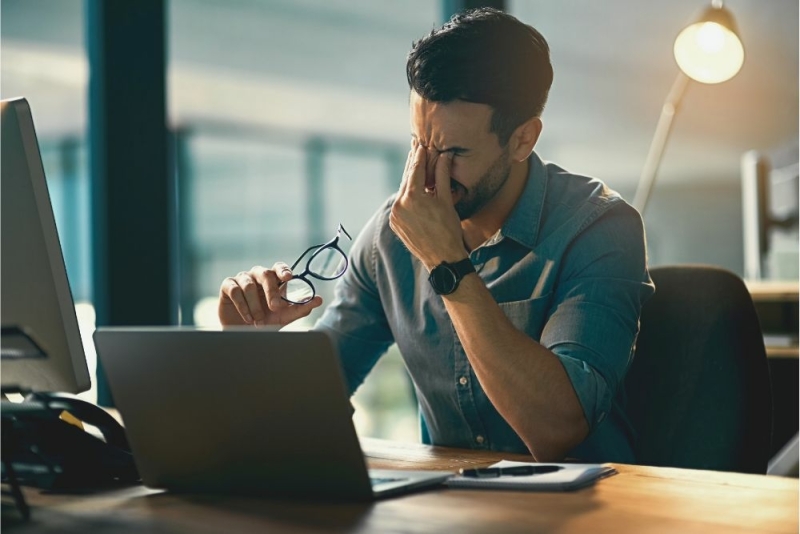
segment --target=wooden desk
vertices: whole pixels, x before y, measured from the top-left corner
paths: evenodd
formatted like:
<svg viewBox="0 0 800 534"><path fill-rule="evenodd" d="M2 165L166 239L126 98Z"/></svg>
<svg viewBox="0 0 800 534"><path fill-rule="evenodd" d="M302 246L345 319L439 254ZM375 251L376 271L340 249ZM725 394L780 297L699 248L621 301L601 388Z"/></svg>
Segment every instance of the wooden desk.
<svg viewBox="0 0 800 534"><path fill-rule="evenodd" d="M313 504L248 498L179 496L139 487L92 495L58 496L27 489L25 493L33 509L32 523L3 527L10 532L76 532L98 534L109 532L197 533L238 532L392 532L493 533L542 532L577 533L596 532L675 533L798 532L798 483L796 479L690 470L618 465L619 474L601 481L593 487L570 493L537 493L436 489L369 504ZM366 439L362 443L372 467L400 469L413 468L454 470L466 466L484 466L501 459L528 459L524 456L449 449Z"/></svg>

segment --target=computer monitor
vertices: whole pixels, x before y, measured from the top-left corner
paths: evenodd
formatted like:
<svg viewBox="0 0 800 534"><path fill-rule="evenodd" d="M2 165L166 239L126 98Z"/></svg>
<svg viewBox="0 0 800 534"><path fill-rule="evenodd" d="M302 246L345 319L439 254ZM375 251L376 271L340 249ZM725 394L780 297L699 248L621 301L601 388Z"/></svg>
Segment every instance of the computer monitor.
<svg viewBox="0 0 800 534"><path fill-rule="evenodd" d="M796 140L782 148L768 152L748 151L743 155L741 168L744 252L744 277L749 280L771 279L776 280L798 280L798 213L800 209L798 161L798 146Z"/></svg>
<svg viewBox="0 0 800 534"><path fill-rule="evenodd" d="M23 330L47 356L28 358L12 357L0 359L0 379L4 389L16 386L24 390L78 393L90 388L90 376L81 339L71 290L69 285L29 104L23 97L0 102L1 123L0 226L2 241L0 252L0 319L4 332ZM9 339L0 342L10 346L14 342Z"/></svg>

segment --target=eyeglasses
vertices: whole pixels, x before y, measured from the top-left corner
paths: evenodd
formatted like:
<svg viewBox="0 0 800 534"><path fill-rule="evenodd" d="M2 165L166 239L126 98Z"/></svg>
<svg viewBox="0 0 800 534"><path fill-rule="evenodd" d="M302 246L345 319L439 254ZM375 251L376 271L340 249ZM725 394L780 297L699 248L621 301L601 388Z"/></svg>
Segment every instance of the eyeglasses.
<svg viewBox="0 0 800 534"><path fill-rule="evenodd" d="M351 237L340 222L335 237L326 243L308 248L294 263L291 267L293 274L293 278L281 285L284 300L293 304L304 304L313 299L316 294L315 289L309 278L313 277L319 280L328 281L336 279L342 276L348 267L348 258L338 243L342 234L352 241ZM295 270L302 260L307 257L304 271L297 273Z"/></svg>

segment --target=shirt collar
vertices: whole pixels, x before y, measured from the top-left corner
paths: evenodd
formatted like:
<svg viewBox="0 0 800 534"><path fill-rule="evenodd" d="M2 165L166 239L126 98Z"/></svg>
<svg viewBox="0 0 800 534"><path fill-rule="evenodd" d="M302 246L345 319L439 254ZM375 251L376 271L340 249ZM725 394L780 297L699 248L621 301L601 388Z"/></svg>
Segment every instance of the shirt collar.
<svg viewBox="0 0 800 534"><path fill-rule="evenodd" d="M537 241L547 187L548 174L543 163L534 151L529 158L529 172L525 187L520 197L512 211L500 230L501 235L512 239L533 250Z"/></svg>

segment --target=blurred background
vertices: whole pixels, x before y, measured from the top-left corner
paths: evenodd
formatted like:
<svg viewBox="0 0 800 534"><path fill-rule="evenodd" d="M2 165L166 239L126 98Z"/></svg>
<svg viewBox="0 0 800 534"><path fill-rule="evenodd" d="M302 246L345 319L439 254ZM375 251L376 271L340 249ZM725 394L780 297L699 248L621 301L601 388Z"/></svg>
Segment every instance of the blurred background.
<svg viewBox="0 0 800 534"><path fill-rule="evenodd" d="M412 42L446 20L456 3L445 0L165 0L167 110L172 170L176 181L175 304L180 324L215 325L216 301L221 279L253 266L293 260L309 246L329 240L340 221L354 237L381 202L399 186L409 140L405 60ZM753 149L779 162L787 184L777 184L774 210L797 210L798 63L798 2L794 0L731 0L724 5L734 14L745 49L745 65L736 77L720 85L691 84L684 98L645 218L651 264L702 263L720 265L744 277L745 267L742 179L742 156ZM536 153L573 171L596 176L631 201L664 99L678 71L672 52L674 37L708 5L704 1L577 0L518 0L505 2L505 10L537 28L550 43L555 76ZM0 94L5 98L24 95L31 104L65 257L91 366L96 364L90 337L94 324L88 112L89 106L86 6L82 0L3 0L0 6ZM361 435L418 441L417 405L398 353L393 348L354 398L356 427ZM774 234L762 277L798 281L797 223ZM333 284L319 284L318 291L329 301ZM95 388L84 396L96 398Z"/></svg>

